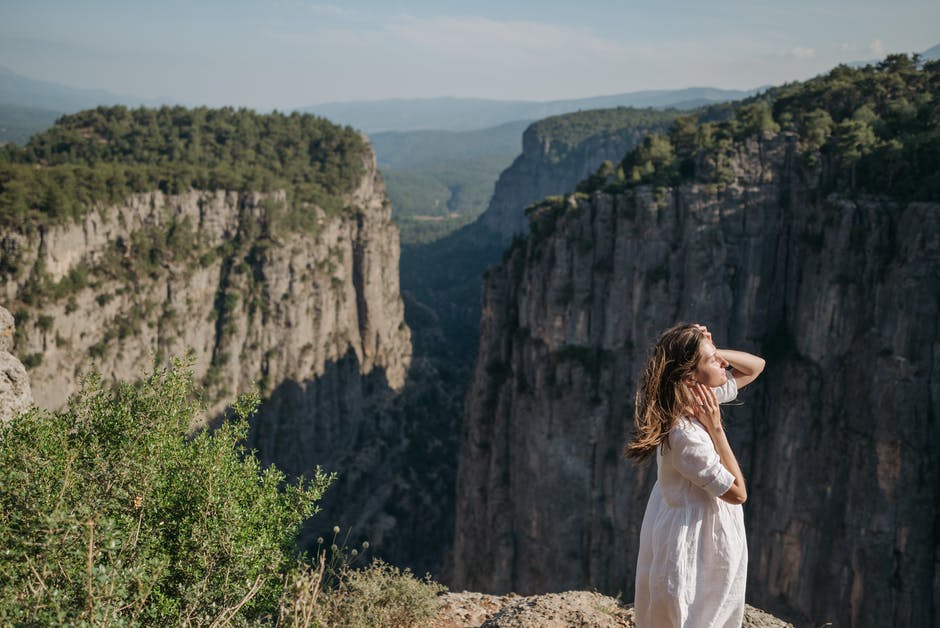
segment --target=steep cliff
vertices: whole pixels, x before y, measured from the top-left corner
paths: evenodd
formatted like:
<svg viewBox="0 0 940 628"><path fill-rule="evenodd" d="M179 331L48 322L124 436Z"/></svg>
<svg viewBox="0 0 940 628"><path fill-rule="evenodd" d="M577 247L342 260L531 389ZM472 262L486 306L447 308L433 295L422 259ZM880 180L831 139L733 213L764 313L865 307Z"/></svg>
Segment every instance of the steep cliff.
<svg viewBox="0 0 940 628"><path fill-rule="evenodd" d="M414 520L422 531L413 538L427 541L414 547L413 557L423 557L417 565L425 565L448 580L449 564L440 565L453 541L454 488L460 415L476 349L480 310L481 276L486 268L498 262L527 206L547 193L558 193L577 183L585 173L594 171L605 159L618 158L648 128L662 128L675 113L622 108L577 113L537 122L525 130L525 151L501 177L489 206L495 218L479 218L476 222L431 244L403 247L401 262L401 280L407 322L413 333L415 364L400 402L406 416L420 417L421 433L406 438L420 454L419 476L398 488L403 511L413 504L427 515L425 520ZM523 173L543 173L530 182ZM423 486L430 490L401 490L408 485L413 488Z"/></svg>
<svg viewBox="0 0 940 628"><path fill-rule="evenodd" d="M479 316L480 277L485 269L498 262L503 251L514 236L524 234L527 229L525 210L527 206L547 196L565 193L594 171L606 160L618 160L649 132L664 130L675 118L678 112L621 108L594 110L550 117L530 125L523 134L523 151L500 176L486 211L473 223L435 242L405 248L402 257L402 288L419 302L431 308L450 348L470 361L475 351Z"/></svg>
<svg viewBox="0 0 940 628"><path fill-rule="evenodd" d="M603 110L592 110L550 117L530 125L522 135L523 151L499 177L487 209L477 221L481 239L496 238L506 244L516 235L524 234L528 227L524 209L531 204L548 196L565 193L596 170L604 160L617 161L649 133L665 130L677 116L678 112L620 108Z"/></svg>
<svg viewBox="0 0 940 628"><path fill-rule="evenodd" d="M930 625L938 621L940 465L937 420L940 290L940 204L824 192L821 165L810 166L792 133L765 133L722 148L723 184L689 181L669 187L642 185L618 192L597 191L539 205L531 214L531 230L485 278L479 352L466 403L460 449L455 557L456 585L474 590L529 593L591 587L631 598L639 528L656 468L630 466L619 454L632 429L632 397L647 348L660 329L681 320L706 322L721 345L753 350L769 360L764 378L741 394L743 405L727 409L729 432L750 486L745 508L750 556L748 600L802 623L834 621L839 625Z"/></svg>
<svg viewBox="0 0 940 628"><path fill-rule="evenodd" d="M174 357L190 355L195 376L204 383L207 422L220 419L234 395L258 385L264 402L252 423L249 446L290 475L305 475L318 466L340 473L302 540L303 544L338 523L391 560L408 563L414 546L430 539L429 525L449 529L408 501L427 501L434 481L423 482L418 457L433 439L423 439L425 413L409 412L401 393L410 374L411 343L398 284L399 241L385 187L367 143L356 133L308 116L258 116L250 112L188 110L126 111L119 109L83 112L12 155L26 164L0 165L2 298L18 316L15 350L28 369L37 405L59 409L87 372L98 371L107 379L131 380ZM105 180L111 193L155 185L112 202L95 182ZM237 171L239 157L257 165ZM17 223L11 207L27 218Z"/></svg>
<svg viewBox="0 0 940 628"><path fill-rule="evenodd" d="M317 215L314 231L275 234L266 228L275 210L287 203L284 192L263 193L191 190L177 195L155 192L133 195L125 204L97 207L80 220L44 228L33 243L17 233L6 234L5 247L19 249L20 265L43 270L48 281L61 288L61 298L45 298L34 307L21 300L35 272L22 279L8 277L4 287L7 302L19 303L21 326L16 349L20 356L34 356L30 372L38 406L60 408L85 374L95 369L108 378L125 379L141 373L154 361L193 352L195 374L207 382L209 417L221 413L226 399L260 381L266 393L285 380L302 381L322 376L329 365L351 356L362 375L381 368L392 388L402 388L410 354L410 343L397 284L398 241L381 181L372 163L358 187L345 198L347 210L333 216L315 206L308 209Z"/></svg>

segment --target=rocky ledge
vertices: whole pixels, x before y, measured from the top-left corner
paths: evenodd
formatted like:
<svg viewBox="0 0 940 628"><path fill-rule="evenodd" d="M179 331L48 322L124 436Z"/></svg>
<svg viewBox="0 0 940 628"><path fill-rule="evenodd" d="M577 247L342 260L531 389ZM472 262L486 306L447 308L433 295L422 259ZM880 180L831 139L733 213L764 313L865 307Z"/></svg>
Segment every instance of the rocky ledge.
<svg viewBox="0 0 940 628"><path fill-rule="evenodd" d="M15 321L11 313L5 307L0 307L0 423L8 421L15 416L29 409L33 402L29 379L24 366L10 351L13 347L13 340L15 332Z"/></svg>
<svg viewBox="0 0 940 628"><path fill-rule="evenodd" d="M457 593L448 593L441 596L441 605L431 624L431 628L563 628L574 626L608 628L636 628L632 604L626 605L614 598L594 592L576 591L538 595L525 597L514 594L499 596L464 591ZM793 625L748 605L745 609L743 628L793 628Z"/></svg>

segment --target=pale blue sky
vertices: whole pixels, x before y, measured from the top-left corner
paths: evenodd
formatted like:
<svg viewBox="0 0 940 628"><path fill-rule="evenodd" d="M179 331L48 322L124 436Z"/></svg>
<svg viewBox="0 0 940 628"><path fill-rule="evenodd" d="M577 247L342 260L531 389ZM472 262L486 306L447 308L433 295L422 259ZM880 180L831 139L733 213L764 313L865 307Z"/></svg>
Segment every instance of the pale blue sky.
<svg viewBox="0 0 940 628"><path fill-rule="evenodd" d="M448 96L540 100L584 97L641 90L707 86L742 89L808 78L841 62L877 58L886 53L921 51L940 43L940 0L897 0L893 2L805 0L662 0L655 2L576 0L568 2L351 0L341 3L298 0L157 1L115 0L0 0L0 65L27 76L77 87L99 88L131 96L170 99L190 104L225 105L288 109L329 101Z"/></svg>

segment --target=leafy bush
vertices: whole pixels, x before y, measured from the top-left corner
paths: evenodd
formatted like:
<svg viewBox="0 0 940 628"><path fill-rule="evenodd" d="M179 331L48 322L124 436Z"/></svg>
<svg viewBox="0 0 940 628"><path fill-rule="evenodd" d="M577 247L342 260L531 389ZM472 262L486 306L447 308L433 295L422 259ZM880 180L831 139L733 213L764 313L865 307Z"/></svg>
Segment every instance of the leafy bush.
<svg viewBox="0 0 940 628"><path fill-rule="evenodd" d="M324 591L317 603L319 618L325 626L342 626L350 628L400 627L414 626L431 618L437 610L437 596L447 589L427 578L421 579L415 578L407 568L403 571L378 559L374 559L372 563L363 569L346 569L340 575L339 584L335 589ZM310 572L313 578L316 573Z"/></svg>
<svg viewBox="0 0 940 628"><path fill-rule="evenodd" d="M138 385L123 384L112 390L97 379L89 380L64 412L30 411L0 429L0 623L18 625L183 625L256 621L276 614L285 576L295 565L294 539L301 522L316 510L316 503L332 478L317 470L313 480L290 486L276 468L262 469L258 460L241 446L247 432L247 418L259 403L256 394L244 397L234 404L237 418L214 430L190 434L188 428L200 412L190 370L177 363L172 369L156 372Z"/></svg>

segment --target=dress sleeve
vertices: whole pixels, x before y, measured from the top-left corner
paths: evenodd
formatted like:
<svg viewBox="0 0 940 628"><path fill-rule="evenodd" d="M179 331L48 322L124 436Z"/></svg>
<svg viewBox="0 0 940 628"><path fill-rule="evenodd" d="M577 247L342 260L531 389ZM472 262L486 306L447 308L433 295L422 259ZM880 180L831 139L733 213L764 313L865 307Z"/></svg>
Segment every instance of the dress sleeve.
<svg viewBox="0 0 940 628"><path fill-rule="evenodd" d="M679 473L688 480L714 497L719 497L730 489L734 482L734 475L723 466L711 440L707 434L691 425L678 427L670 433L670 447L674 449L674 464Z"/></svg>
<svg viewBox="0 0 940 628"><path fill-rule="evenodd" d="M723 385L719 387L713 388L716 397L719 404L727 403L736 399L738 390L736 380L729 374L727 378L727 382Z"/></svg>

